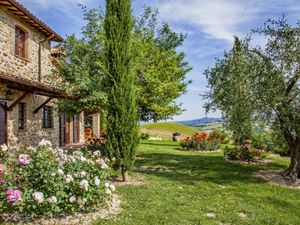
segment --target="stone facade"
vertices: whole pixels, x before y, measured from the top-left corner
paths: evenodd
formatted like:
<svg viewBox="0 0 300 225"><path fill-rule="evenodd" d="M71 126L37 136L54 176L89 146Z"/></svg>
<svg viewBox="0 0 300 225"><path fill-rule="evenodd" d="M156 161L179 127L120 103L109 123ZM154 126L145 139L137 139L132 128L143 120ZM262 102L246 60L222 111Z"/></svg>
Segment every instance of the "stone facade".
<svg viewBox="0 0 300 225"><path fill-rule="evenodd" d="M0 8L0 28L1 32L0 37L0 70L4 71L20 78L29 80L38 81L38 65L39 43L47 38L42 34L41 34L25 23L19 20L14 16L4 9ZM43 84L53 85L54 77L53 73L55 69L51 61L51 43L46 41L47 42L42 43L41 60L41 80ZM27 35L26 42L26 58L19 57L14 54L15 36L15 30L16 26L20 27L25 30Z"/></svg>
<svg viewBox="0 0 300 225"><path fill-rule="evenodd" d="M51 41L45 41L47 37L5 9L5 7L0 6L0 70L9 76L22 80L38 83L45 87L53 87L57 88L59 83L61 83L61 79L55 75L56 67L51 56ZM60 124L60 120L55 110L55 103L56 99L53 99L45 105L52 106L54 110L52 128L42 128L42 109L35 113L33 112L49 98L40 94L35 94L29 91L23 99L18 102L10 111L6 110L6 128L0 127L0 134L6 131L6 141L8 145L13 146L28 145L32 146L36 145L43 139L51 141L54 146L58 146L62 143L67 144L74 144L74 116L66 117L65 123ZM20 91L16 88L7 87L7 84L0 82L0 103L4 103L8 107L12 105L21 96L26 92ZM26 33L25 50L25 58L15 55L15 37L16 27L22 28ZM79 144L85 142L85 117L83 112L77 116L79 131L76 140ZM19 104L24 102L26 106L25 119L25 125L24 129L19 129L18 125L19 115ZM100 128L100 121L99 114L93 116L95 120L93 127L95 136L99 136ZM41 42L41 74L39 82L39 46ZM6 94L8 90L13 91L13 100L8 100Z"/></svg>
<svg viewBox="0 0 300 225"><path fill-rule="evenodd" d="M6 10L0 6L0 71L6 72L16 78L29 81L38 82L39 72L39 43L48 38L30 26L23 22ZM19 104L13 107L12 111L7 111L7 125L6 129L7 135L7 144L11 146L26 145L35 145L44 138L52 142L54 146L59 146L60 140L59 118L54 111L53 120L53 128L42 128L42 110L36 113L32 112L49 98L47 97L31 93L29 93L19 102L26 104L25 121L26 119L25 128L23 129L18 129L19 109ZM53 75L56 68L51 61L51 45L50 41L45 41L41 47L41 84L46 85L50 87L57 84L56 83ZM16 25L26 31L26 57L22 58L15 55L15 31ZM0 84L0 99L4 100L8 107L17 99L25 93L17 90L13 90L13 100L6 100L7 85L3 84ZM46 104L55 107L55 99Z"/></svg>

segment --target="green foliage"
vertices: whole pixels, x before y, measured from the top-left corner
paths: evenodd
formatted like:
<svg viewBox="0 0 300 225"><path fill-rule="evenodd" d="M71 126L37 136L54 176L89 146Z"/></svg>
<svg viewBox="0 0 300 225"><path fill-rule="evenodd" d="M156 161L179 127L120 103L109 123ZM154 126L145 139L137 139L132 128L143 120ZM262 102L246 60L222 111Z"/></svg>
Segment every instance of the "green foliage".
<svg viewBox="0 0 300 225"><path fill-rule="evenodd" d="M51 149L47 143L36 148L22 148L13 150L4 165L7 170L2 178L4 182L0 187L0 195L3 212L10 214L13 213L20 213L31 217L61 215L68 213L92 211L104 205L111 192L110 187L114 191L114 187L107 184L107 180L110 174L110 171L104 160L100 155L84 154L78 150L72 152L59 149ZM18 190L20 193L20 200L9 202L9 190Z"/></svg>
<svg viewBox="0 0 300 225"><path fill-rule="evenodd" d="M95 10L87 11L83 6L84 18L88 22L86 26L82 28L82 38L77 38L73 35L67 37L61 47L66 55L65 60L62 60L58 71L58 75L63 77L64 83L63 87L67 93L72 96L72 99L62 100L57 103L61 112L73 115L75 113L86 111L98 110L105 107L107 104L107 96L105 87L106 69L105 69L103 48L104 42L104 29L103 27L104 19L102 11Z"/></svg>
<svg viewBox="0 0 300 225"><path fill-rule="evenodd" d="M215 107L224 111L226 118L235 118L237 130L247 128L250 132L251 122L248 118L253 118L257 122L261 121L272 129L272 133L276 133L280 132L280 136L284 138L291 154L291 164L285 175L290 177L294 181L300 178L300 81L299 65L300 57L300 25L299 23L294 27L288 24L284 17L277 20L268 20L263 27L253 30L253 32L260 34L267 38L267 44L262 48L260 47L250 48L248 38L243 42L237 42L237 38L233 49L233 53L224 53L224 60L218 60L215 67L206 72L211 90L206 96L210 101L207 106L208 109ZM227 80L237 73L235 73L235 65L242 65L236 68L244 68L238 77L238 81L243 81L234 90L238 94L233 94L230 90L233 86ZM235 106L242 104L244 107L239 111ZM235 48L239 57L232 57ZM239 91L244 90L244 87L248 87L242 96ZM242 135L246 137L248 132L241 132ZM236 126L230 128L234 131ZM242 122L238 126L238 121Z"/></svg>
<svg viewBox="0 0 300 225"><path fill-rule="evenodd" d="M235 146L229 146L227 145L224 150L224 157L230 160L250 161L254 160L254 155L253 157L252 151L251 149L247 147L239 146L233 145Z"/></svg>
<svg viewBox="0 0 300 225"><path fill-rule="evenodd" d="M142 132L140 136L141 139L144 140L148 140L150 138L150 134L147 132Z"/></svg>
<svg viewBox="0 0 300 225"><path fill-rule="evenodd" d="M221 110L224 114L225 122L225 126L232 131L234 140L242 143L251 137L252 129L252 119L253 115L252 104L252 96L250 91L251 87L248 77L248 74L251 69L248 63L249 59L246 53L248 50L248 40L241 41L236 37L232 50L224 53L224 59L218 59L214 67L206 70L204 74L206 75L210 89L210 91L204 95L208 102L205 106L207 111L216 109L217 108Z"/></svg>
<svg viewBox="0 0 300 225"><path fill-rule="evenodd" d="M132 52L131 44L132 40L131 37L133 22L131 15L131 1L129 0L120 1L116 0L110 0L106 2L106 10L105 27L106 39L105 46L106 62L108 70L108 78L107 83L109 88L108 97L109 103L107 113L108 114L107 123L108 139L107 146L111 156L116 158L116 164L122 168L122 172L129 170L133 164L138 144L139 143L138 118L136 103L136 99L137 89L135 83L135 74L133 73ZM126 179L123 172L123 179L126 180Z"/></svg>
<svg viewBox="0 0 300 225"><path fill-rule="evenodd" d="M139 87L139 91L138 104L140 116L142 121L154 120L155 121L167 119L182 112L181 106L174 100L187 91L187 85L192 81L185 81L185 75L192 69L185 60L184 62L185 54L182 52L178 52L177 48L182 45L185 38L183 34L174 32L168 24L165 24L161 27L157 27L157 16L158 12L146 7L143 15L136 19L133 35L133 47L135 55L136 71Z"/></svg>
<svg viewBox="0 0 300 225"><path fill-rule="evenodd" d="M183 34L174 32L168 24L157 26L157 20L158 12L146 6L144 12L140 17L133 18L134 21L131 39L131 58L136 81L138 86L137 105L141 120L146 121L167 119L182 112L181 106L174 100L187 91L187 85L191 82L186 80L185 75L192 69L184 59L185 55L177 49L181 46L185 38ZM86 111L102 108L106 109L108 103L107 98L107 94L110 90L106 80L109 73L105 61L110 59L105 59L106 55L104 52L105 35L104 24L104 12L100 9L94 9L88 12L83 6L84 17L87 22L86 26L82 28L82 38L77 38L73 35L66 38L65 42L62 47L66 54L66 59L61 63L59 74L63 76L66 82L65 87L66 91L75 98L58 102L62 112L74 114L83 110Z"/></svg>
<svg viewBox="0 0 300 225"><path fill-rule="evenodd" d="M8 156L8 148L6 144L4 144L0 146L0 162L6 160Z"/></svg>

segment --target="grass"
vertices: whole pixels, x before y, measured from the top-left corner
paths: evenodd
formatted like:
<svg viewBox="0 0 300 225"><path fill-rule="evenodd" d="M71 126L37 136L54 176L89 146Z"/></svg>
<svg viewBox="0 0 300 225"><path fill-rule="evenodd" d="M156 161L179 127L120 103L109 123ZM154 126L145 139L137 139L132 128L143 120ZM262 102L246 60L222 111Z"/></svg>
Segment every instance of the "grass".
<svg viewBox="0 0 300 225"><path fill-rule="evenodd" d="M266 165L237 165L224 161L221 153L202 153L181 151L178 143L146 141L141 144L138 153L138 159L134 165L139 166L147 166L163 168L168 168L172 172L132 172L131 176L143 177L147 180L145 184L138 186L118 186L117 191L122 200L122 213L95 224L142 225L151 225L168 224L172 225L207 224L211 225L228 224L235 224L242 225L246 224L281 225L298 225L300 220L300 191L270 184L258 178L252 176L252 172L263 169L279 169L287 167L288 159L275 157L273 163ZM209 218L205 215L210 212L215 213L215 218ZM248 217L242 218L238 213L244 213Z"/></svg>
<svg viewBox="0 0 300 225"><path fill-rule="evenodd" d="M181 137L191 136L191 135L197 131L199 132L199 130L195 128L188 126L180 124L169 122L156 122L158 123L153 123L141 125L141 132L146 132L150 134L150 136L155 137L159 137L163 139L164 140L171 140L172 136L172 132L173 133L177 131L181 133Z"/></svg>

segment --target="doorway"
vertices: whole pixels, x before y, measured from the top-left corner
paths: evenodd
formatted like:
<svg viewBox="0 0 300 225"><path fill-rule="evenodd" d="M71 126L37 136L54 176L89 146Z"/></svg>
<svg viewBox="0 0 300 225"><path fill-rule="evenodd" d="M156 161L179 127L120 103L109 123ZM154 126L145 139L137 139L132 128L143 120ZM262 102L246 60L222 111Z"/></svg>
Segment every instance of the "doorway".
<svg viewBox="0 0 300 225"><path fill-rule="evenodd" d="M7 103L4 101L0 100L0 144L6 144L7 142Z"/></svg>

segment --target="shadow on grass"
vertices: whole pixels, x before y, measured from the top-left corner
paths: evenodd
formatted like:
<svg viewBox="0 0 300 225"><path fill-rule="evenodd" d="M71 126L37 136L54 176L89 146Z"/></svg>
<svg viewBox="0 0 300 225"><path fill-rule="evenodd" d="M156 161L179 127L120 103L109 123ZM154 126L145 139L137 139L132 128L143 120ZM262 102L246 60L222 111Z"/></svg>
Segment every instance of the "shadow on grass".
<svg viewBox="0 0 300 225"><path fill-rule="evenodd" d="M159 146L166 146L175 147L179 146L178 147L180 146L179 143L175 142L176 143L172 144L174 142L162 141L144 141L140 143L140 145L144 145Z"/></svg>
<svg viewBox="0 0 300 225"><path fill-rule="evenodd" d="M172 171L167 172L143 171L139 171L138 173L148 174L163 178L188 184L194 184L198 182L203 181L219 184L227 184L239 182L248 183L253 183L266 182L262 180L251 176L254 171L265 169L277 169L282 166L273 163L270 165L251 165L235 164L225 161L222 155L181 155L173 153L141 153L142 159L136 161L135 166L144 166L166 168Z"/></svg>

